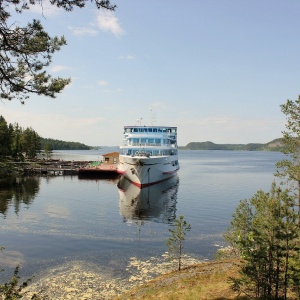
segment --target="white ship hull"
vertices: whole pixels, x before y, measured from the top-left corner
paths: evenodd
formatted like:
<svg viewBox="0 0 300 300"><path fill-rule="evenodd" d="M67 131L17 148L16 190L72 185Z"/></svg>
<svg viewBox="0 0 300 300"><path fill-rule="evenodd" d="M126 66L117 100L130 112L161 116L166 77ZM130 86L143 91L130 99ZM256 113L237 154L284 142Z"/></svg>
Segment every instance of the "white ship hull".
<svg viewBox="0 0 300 300"><path fill-rule="evenodd" d="M179 165L175 163L178 160L177 155L170 156L150 157L126 156L120 155L119 159L118 172L124 176L129 180L135 185L141 188L149 186L166 180L170 178L176 174L179 169Z"/></svg>
<svg viewBox="0 0 300 300"><path fill-rule="evenodd" d="M141 188L149 186L166 180L174 176L179 169L177 142L177 128L168 126L143 126L125 126L124 129L123 143L120 147L119 163L117 168L118 172L124 176L135 185Z"/></svg>

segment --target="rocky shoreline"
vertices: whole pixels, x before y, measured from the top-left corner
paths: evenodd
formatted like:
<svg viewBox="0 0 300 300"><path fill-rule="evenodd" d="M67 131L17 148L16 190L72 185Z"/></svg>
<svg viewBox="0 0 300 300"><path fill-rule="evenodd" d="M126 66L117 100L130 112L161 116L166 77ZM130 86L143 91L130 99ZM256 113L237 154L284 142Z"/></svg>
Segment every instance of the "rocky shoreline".
<svg viewBox="0 0 300 300"><path fill-rule="evenodd" d="M140 285L150 281L160 275L168 273L175 269L177 265L177 261L170 261L166 259L167 253L158 258L152 257L145 261L132 257L129 262L123 276L114 274L113 270L102 267L89 262L81 261L74 261L66 263L63 265L51 268L39 276L36 276L25 292L24 299L29 300L34 293L38 293L44 300L57 299L55 300L76 299L80 299L85 300L89 299L97 300L112 299ZM184 260L185 265L201 264L202 262L194 258L186 256Z"/></svg>

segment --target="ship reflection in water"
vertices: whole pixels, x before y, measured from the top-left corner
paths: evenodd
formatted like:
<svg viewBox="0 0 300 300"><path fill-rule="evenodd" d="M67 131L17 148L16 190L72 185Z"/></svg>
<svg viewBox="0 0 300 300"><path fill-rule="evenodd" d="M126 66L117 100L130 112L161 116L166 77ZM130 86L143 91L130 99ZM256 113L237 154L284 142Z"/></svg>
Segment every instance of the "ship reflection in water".
<svg viewBox="0 0 300 300"><path fill-rule="evenodd" d="M163 182L141 189L133 184L124 177L120 177L118 184L120 200L119 201L120 213L123 217L125 222L133 220L149 220L162 223L170 223L174 221L176 217L176 208L179 179L177 175Z"/></svg>

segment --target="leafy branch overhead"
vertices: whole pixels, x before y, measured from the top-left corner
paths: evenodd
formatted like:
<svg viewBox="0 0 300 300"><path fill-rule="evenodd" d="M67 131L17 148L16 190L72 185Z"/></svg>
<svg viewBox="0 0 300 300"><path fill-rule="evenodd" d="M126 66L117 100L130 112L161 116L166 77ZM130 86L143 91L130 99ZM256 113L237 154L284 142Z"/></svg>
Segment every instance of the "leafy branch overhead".
<svg viewBox="0 0 300 300"><path fill-rule="evenodd" d="M21 13L25 10L30 9L30 5L43 4L43 0L31 0L27 1L15 0L0 0L0 100L7 100L18 99L23 103L32 94L48 96L53 98L60 92L71 82L70 78L54 78L45 69L51 64L53 54L61 49L62 46L66 45L66 41L64 37L50 37L43 27L39 20L33 20L23 27L19 26L11 20L10 8L14 7L16 12ZM70 12L75 7L83 8L88 0L50 0L51 4L63 9ZM95 0L96 8L101 9L114 10L116 6L110 4L109 0Z"/></svg>

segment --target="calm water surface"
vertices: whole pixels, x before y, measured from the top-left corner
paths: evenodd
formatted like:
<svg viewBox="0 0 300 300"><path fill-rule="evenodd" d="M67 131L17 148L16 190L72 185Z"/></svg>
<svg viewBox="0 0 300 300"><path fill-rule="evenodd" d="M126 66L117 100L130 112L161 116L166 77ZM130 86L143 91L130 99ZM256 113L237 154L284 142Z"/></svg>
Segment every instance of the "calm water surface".
<svg viewBox="0 0 300 300"><path fill-rule="evenodd" d="M193 228L187 235L185 249L188 254L199 259L211 259L219 246L224 245L222 234L229 224L233 212L241 199L250 198L258 189L269 190L274 177L275 163L284 158L283 154L275 152L196 151L180 151L179 155L181 169L176 177L169 181L146 189L140 190L124 181L114 180L93 180L81 179L76 176L36 177L19 179L0 186L0 244L7 248L0 255L0 266L11 271L17 263L21 263L23 275L30 276L51 267L75 260L92 262L104 268L108 268L117 274L123 272L131 256L143 259L160 256L167 250L165 242L170 235L168 230L176 217L183 215ZM55 158L78 160L101 160L101 154L117 150L116 148L105 148L97 151L65 151L55 152Z"/></svg>

